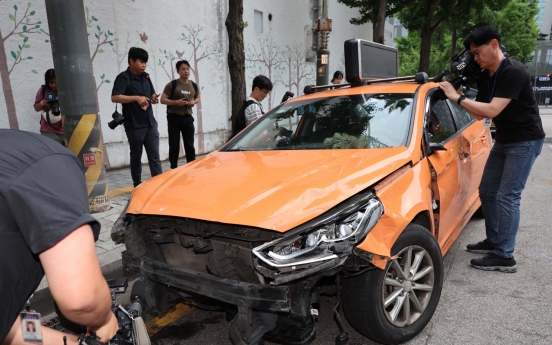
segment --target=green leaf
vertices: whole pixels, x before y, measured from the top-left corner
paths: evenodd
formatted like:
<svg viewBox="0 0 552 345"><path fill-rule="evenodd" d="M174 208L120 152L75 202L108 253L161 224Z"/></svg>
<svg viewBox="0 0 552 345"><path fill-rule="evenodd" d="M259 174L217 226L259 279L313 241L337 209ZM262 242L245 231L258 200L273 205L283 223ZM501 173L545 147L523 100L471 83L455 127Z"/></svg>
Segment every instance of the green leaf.
<svg viewBox="0 0 552 345"><path fill-rule="evenodd" d="M115 45L111 42L109 42L110 46L114 46Z"/></svg>
<svg viewBox="0 0 552 345"><path fill-rule="evenodd" d="M33 69L34 70L31 70L32 73L37 74L39 73L37 71Z"/></svg>
<svg viewBox="0 0 552 345"><path fill-rule="evenodd" d="M98 34L95 34L95 36L98 40L99 38Z"/></svg>
<svg viewBox="0 0 552 345"><path fill-rule="evenodd" d="M26 36L23 41L26 42L28 41L28 37Z"/></svg>
<svg viewBox="0 0 552 345"><path fill-rule="evenodd" d="M101 34L101 30L99 25L97 25L97 29L99 33L100 32Z"/></svg>
<svg viewBox="0 0 552 345"><path fill-rule="evenodd" d="M35 11L31 11L30 14L30 16L33 16L35 13Z"/></svg>
<svg viewBox="0 0 552 345"><path fill-rule="evenodd" d="M10 20L15 21L15 19L13 15L11 14L9 14L9 16Z"/></svg>
<svg viewBox="0 0 552 345"><path fill-rule="evenodd" d="M119 40L120 39L117 38L113 39L113 42L118 42Z"/></svg>
<svg viewBox="0 0 552 345"><path fill-rule="evenodd" d="M18 58L17 57L16 53L13 51L11 51L11 54L14 59Z"/></svg>
<svg viewBox="0 0 552 345"><path fill-rule="evenodd" d="M50 42L47 38L45 41L45 43L49 43Z"/></svg>
<svg viewBox="0 0 552 345"><path fill-rule="evenodd" d="M109 80L105 80L106 83L110 83L112 81Z"/></svg>
<svg viewBox="0 0 552 345"><path fill-rule="evenodd" d="M89 9L86 5L85 10L86 11L84 12L89 13Z"/></svg>
<svg viewBox="0 0 552 345"><path fill-rule="evenodd" d="M22 50L23 49L21 45L18 45L19 50Z"/></svg>
<svg viewBox="0 0 552 345"><path fill-rule="evenodd" d="M27 31L27 27L25 24L22 29L24 30L22 31Z"/></svg>
<svg viewBox="0 0 552 345"><path fill-rule="evenodd" d="M24 48L30 48L30 45L26 44L25 46L24 44Z"/></svg>
<svg viewBox="0 0 552 345"><path fill-rule="evenodd" d="M14 5L13 7L16 12L18 9L17 5Z"/></svg>
<svg viewBox="0 0 552 345"><path fill-rule="evenodd" d="M32 56L28 56L28 57L26 58L30 60L34 58Z"/></svg>
<svg viewBox="0 0 552 345"><path fill-rule="evenodd" d="M102 49L99 49L98 52L99 53L103 53L106 52Z"/></svg>
<svg viewBox="0 0 552 345"><path fill-rule="evenodd" d="M23 37L27 37L22 33L19 33L19 36L25 38Z"/></svg>
<svg viewBox="0 0 552 345"><path fill-rule="evenodd" d="M30 19L27 17L25 21L27 23L29 23Z"/></svg>
<svg viewBox="0 0 552 345"><path fill-rule="evenodd" d="M99 77L102 79L104 79L105 75L106 74L103 74Z"/></svg>
<svg viewBox="0 0 552 345"><path fill-rule="evenodd" d="M42 24L42 22L40 21L38 21L37 24Z"/></svg>
<svg viewBox="0 0 552 345"><path fill-rule="evenodd" d="M98 19L96 17L92 16L92 20L94 21L98 21Z"/></svg>
<svg viewBox="0 0 552 345"><path fill-rule="evenodd" d="M36 24L38 25L35 25L36 30L37 29L40 28L40 25Z"/></svg>

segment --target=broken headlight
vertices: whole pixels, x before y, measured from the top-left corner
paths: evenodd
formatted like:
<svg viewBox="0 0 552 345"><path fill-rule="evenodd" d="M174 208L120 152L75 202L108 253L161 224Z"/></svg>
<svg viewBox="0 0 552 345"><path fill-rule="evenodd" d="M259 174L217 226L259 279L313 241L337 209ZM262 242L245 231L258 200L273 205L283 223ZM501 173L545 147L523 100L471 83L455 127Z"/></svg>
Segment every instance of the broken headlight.
<svg viewBox="0 0 552 345"><path fill-rule="evenodd" d="M290 236L273 241L253 249L253 253L264 262L274 267L282 267L307 264L336 258L337 254L352 250L352 247L364 239L369 232L376 224L383 213L383 205L374 197L367 201L364 205L348 215L344 215L338 220L324 224L312 230Z"/></svg>

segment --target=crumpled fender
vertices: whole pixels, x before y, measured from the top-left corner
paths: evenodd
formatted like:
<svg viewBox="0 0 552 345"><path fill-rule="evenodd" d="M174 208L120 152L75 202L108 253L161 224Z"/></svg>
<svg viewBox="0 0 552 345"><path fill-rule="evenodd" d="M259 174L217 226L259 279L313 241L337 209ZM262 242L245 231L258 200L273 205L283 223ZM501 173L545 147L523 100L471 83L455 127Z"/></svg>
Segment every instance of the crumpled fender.
<svg viewBox="0 0 552 345"><path fill-rule="evenodd" d="M391 256L391 249L402 232L420 212L428 211L431 221L433 218L431 180L429 164L427 159L424 159L414 166L405 166L383 180L374 187L377 196L384 206L384 212L376 226L371 230L363 242L359 244L358 248L374 254L372 263L383 270ZM431 227L430 231L434 234L434 222L430 221Z"/></svg>

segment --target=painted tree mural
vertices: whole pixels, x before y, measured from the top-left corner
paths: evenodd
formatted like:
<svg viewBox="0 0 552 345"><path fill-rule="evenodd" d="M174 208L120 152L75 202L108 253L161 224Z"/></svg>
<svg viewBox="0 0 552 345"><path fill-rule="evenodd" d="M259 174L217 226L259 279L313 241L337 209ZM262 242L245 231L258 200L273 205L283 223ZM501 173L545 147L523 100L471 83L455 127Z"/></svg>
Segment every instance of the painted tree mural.
<svg viewBox="0 0 552 345"><path fill-rule="evenodd" d="M253 44L248 46L246 54L246 61L254 65L249 67L255 67L256 65L260 65L266 75L273 83L275 85L279 78L275 78L282 61L280 55L280 47L276 44L272 38L265 37L265 38L259 40L260 47L259 52ZM272 92L269 93L268 108L272 108Z"/></svg>
<svg viewBox="0 0 552 345"><path fill-rule="evenodd" d="M90 31L88 32L89 42L93 42L91 54L92 69L95 77L93 63L95 58L98 54L102 54L106 51L101 47L105 45L114 46L114 42L118 41L113 32L109 30L103 32L98 22L98 20L95 16L91 15L88 7L85 7L86 17L86 24L89 29L92 29L96 41L90 39L91 34ZM105 83L107 84L111 82L111 80L105 78L105 74L100 74L100 81L99 85L95 80L97 90ZM96 24L95 28L92 26Z"/></svg>
<svg viewBox="0 0 552 345"><path fill-rule="evenodd" d="M3 88L3 92L7 110L9 125L11 129L19 129L14 97L11 83L10 76L16 66L26 60L31 60L33 56L26 56L25 50L31 47L28 42L29 34L37 33L41 33L40 29L41 21L32 20L35 14L35 11L30 10L31 4L29 1L25 10L21 15L17 5L13 6L13 13L8 13L7 16L13 23L13 29L6 34L3 34L0 29L0 76ZM6 52L6 43L9 39L19 39L19 43L16 50L12 50L8 53L11 58L11 67ZM33 70L33 74L38 72Z"/></svg>
<svg viewBox="0 0 552 345"><path fill-rule="evenodd" d="M285 75L287 68L287 78L282 78L282 83L286 86L289 91L294 91L296 96L301 95L301 85L314 78L314 72L306 65L305 54L305 46L301 43L293 43L291 46L287 45L285 50L281 52L281 61L282 71ZM295 86L295 90L291 89Z"/></svg>
<svg viewBox="0 0 552 345"><path fill-rule="evenodd" d="M219 57L221 53L221 49L214 44L209 43L210 38L203 33L203 27L199 26L193 26L183 25L185 32L181 33L179 39L191 47L191 52L187 55L185 50L183 51L181 56L189 56L186 60L190 62L191 67L190 69L194 76L195 81L202 91L203 87L201 83L199 69L199 63L204 60L213 57ZM203 119L202 116L202 102L200 101L197 105L196 111L198 140L198 154L205 153L204 144Z"/></svg>

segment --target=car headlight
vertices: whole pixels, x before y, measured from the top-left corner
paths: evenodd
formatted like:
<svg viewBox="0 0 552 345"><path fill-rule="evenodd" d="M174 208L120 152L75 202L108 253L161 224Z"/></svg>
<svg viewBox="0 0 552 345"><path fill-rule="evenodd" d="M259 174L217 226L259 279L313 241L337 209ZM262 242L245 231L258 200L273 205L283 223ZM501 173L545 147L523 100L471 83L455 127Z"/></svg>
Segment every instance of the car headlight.
<svg viewBox="0 0 552 345"><path fill-rule="evenodd" d="M331 216L331 220L319 226L312 230L275 240L253 249L253 253L264 262L274 267L281 267L301 265L336 258L338 254L351 249L356 244L363 240L369 232L376 224L383 213L383 204L373 196L349 214L343 214L337 221Z"/></svg>

